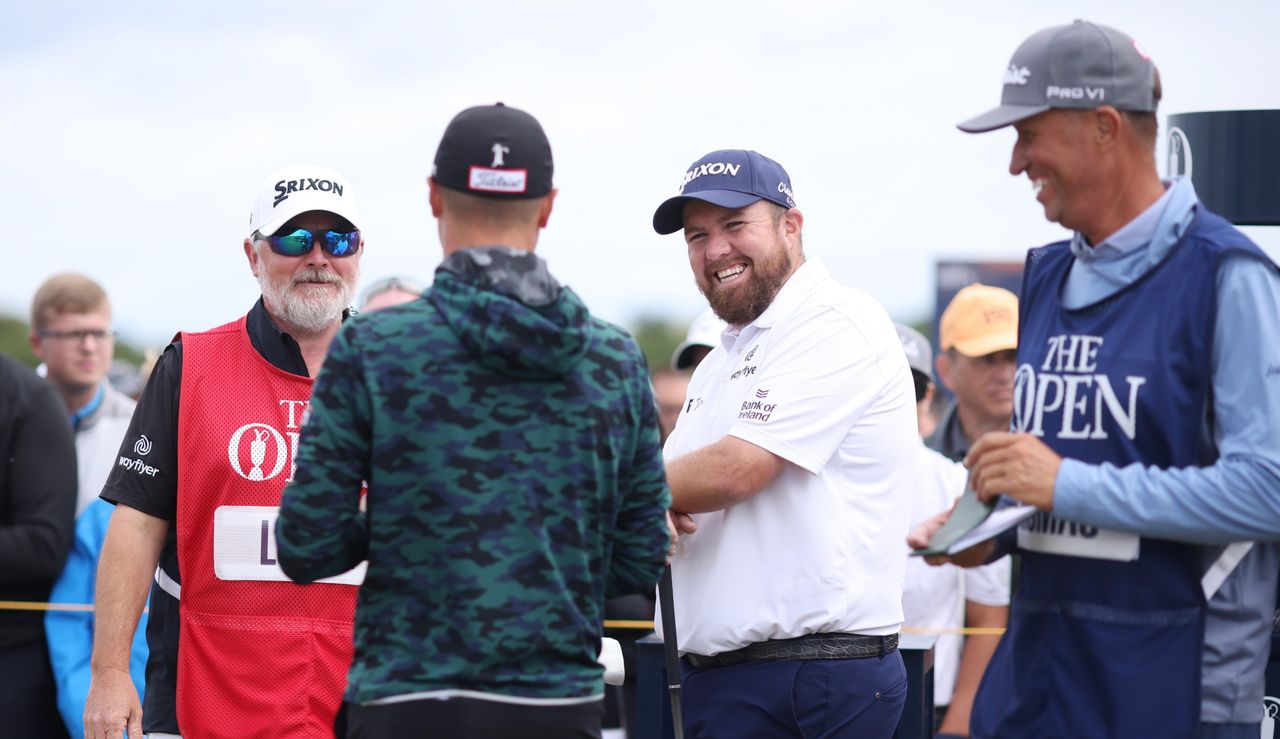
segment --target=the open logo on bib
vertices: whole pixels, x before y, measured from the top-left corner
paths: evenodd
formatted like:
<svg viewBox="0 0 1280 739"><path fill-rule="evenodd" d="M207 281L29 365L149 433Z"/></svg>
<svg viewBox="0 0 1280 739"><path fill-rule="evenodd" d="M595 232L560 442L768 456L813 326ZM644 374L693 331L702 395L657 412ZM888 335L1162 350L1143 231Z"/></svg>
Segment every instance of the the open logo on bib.
<svg viewBox="0 0 1280 739"><path fill-rule="evenodd" d="M275 525L279 510L277 506L221 506L215 510L214 533L214 572L220 580L242 580L292 582L277 564L276 556ZM359 586L363 581L367 567L367 562L362 562L345 573L317 581L324 583L355 585Z"/></svg>

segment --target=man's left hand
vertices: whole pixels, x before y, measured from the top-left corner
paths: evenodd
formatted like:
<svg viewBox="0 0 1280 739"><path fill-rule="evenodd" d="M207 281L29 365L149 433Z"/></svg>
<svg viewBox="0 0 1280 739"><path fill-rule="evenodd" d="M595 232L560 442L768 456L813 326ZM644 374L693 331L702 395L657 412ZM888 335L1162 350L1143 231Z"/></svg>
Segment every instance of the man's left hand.
<svg viewBox="0 0 1280 739"><path fill-rule="evenodd" d="M979 438L965 458L965 464L970 470L970 484L981 500L989 501L1002 494L1047 511L1052 509L1054 486L1062 458L1035 436L1023 433L990 432Z"/></svg>

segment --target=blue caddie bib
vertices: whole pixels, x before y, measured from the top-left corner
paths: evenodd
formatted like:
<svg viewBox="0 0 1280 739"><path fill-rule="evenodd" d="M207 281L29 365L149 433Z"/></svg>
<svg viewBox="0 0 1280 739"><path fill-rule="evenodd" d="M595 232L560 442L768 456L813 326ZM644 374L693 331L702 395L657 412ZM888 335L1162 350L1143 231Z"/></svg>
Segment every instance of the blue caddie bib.
<svg viewBox="0 0 1280 739"><path fill-rule="evenodd" d="M1203 565L1199 547L1078 524L1041 512L1024 523L1017 533L1022 562L1008 630L986 670L973 710L971 728L973 737L1192 737L1199 719L1201 658L1205 605L1200 583ZM1114 295L1081 309L1064 309L1060 295L1074 260L1065 241L1029 251L1021 299L1012 429L1036 435L1062 457L1122 467L1134 463L1166 469L1208 464L1202 441L1211 399L1211 361L1218 267L1232 253L1265 259L1265 255L1225 220L1201 208L1187 232L1161 263Z"/></svg>

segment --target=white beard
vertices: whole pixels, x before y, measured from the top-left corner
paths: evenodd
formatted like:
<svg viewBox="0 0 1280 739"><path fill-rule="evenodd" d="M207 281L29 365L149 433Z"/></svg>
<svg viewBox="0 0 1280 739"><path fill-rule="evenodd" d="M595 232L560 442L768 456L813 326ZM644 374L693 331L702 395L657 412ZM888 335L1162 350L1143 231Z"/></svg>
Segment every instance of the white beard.
<svg viewBox="0 0 1280 739"><path fill-rule="evenodd" d="M266 307L274 319L288 325L281 327L294 329L304 333L319 333L340 319L343 312L351 303L354 296L354 286L358 279L358 268L348 283L332 272L314 269L297 273L281 283L275 283L267 278L267 269L259 272L258 279ZM330 297L321 296L307 297L297 287L298 283L305 281L320 281L333 283L338 286L338 293Z"/></svg>

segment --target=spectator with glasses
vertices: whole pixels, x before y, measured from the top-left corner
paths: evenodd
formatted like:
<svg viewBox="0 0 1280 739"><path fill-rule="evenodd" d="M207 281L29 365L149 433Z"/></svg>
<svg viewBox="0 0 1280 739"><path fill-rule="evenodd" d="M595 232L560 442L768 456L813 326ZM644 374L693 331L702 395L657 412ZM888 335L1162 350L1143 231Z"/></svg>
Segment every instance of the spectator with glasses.
<svg viewBox="0 0 1280 739"><path fill-rule="evenodd" d="M275 563L274 521L282 490L293 475L293 454L308 411L312 382L352 300L364 246L355 195L346 178L331 170L303 163L269 176L258 193L242 248L263 295L244 317L205 332L180 332L161 357L142 396L101 497L117 504L102 551L91 687L84 715L85 736L105 739L141 729L153 737L316 736L332 731L350 660L355 592L364 568L304 588L289 581ZM147 638L151 647L142 706L128 674L128 643L150 587L152 596Z"/></svg>
<svg viewBox="0 0 1280 739"><path fill-rule="evenodd" d="M33 351L44 363L47 379L64 402L75 437L75 453L78 478L75 535L67 561L50 594L50 602L82 604L93 602L94 577L101 548L113 506L98 499L134 410L135 402L110 384L107 378L114 352L111 306L105 291L97 282L81 274L67 273L52 276L38 288L32 304L30 341ZM93 624L93 612L55 610L45 614L45 630L57 694L58 709L70 735L81 736L83 710L88 690ZM129 666L134 682L141 687L147 652L144 634L135 631Z"/></svg>
<svg viewBox="0 0 1280 739"><path fill-rule="evenodd" d="M90 278L79 274L65 273L52 276L38 288L32 303L30 345L46 369L45 378L54 386L66 407L75 433L78 467L77 517L98 497L134 407L134 402L105 380L114 356L115 332L111 329L112 308L104 289Z"/></svg>

